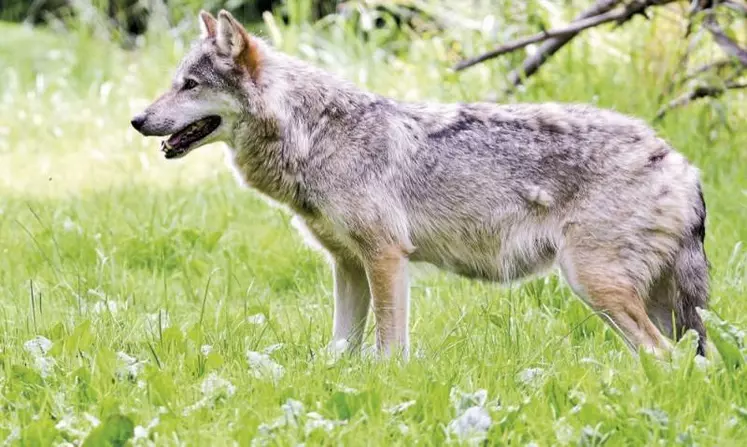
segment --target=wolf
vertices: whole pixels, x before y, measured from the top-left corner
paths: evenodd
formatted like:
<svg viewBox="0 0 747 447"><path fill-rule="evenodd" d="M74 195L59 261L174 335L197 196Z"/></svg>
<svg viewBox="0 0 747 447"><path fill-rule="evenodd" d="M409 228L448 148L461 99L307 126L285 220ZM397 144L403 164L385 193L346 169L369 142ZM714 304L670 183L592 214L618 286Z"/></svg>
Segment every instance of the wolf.
<svg viewBox="0 0 747 447"><path fill-rule="evenodd" d="M604 318L635 353L641 348L662 355L687 329L698 332L698 354L705 354L706 332L697 308L706 308L709 291L709 266L704 249L706 211L698 170L642 121L608 110L577 104L414 103L400 101L375 94L277 50L248 31L223 9L216 17L203 10L198 16L202 33L180 63L171 88L130 122L142 135L167 137L161 144L166 159L182 158L197 148L213 142L225 142L228 161L239 181L289 210L296 224L329 257L334 279L334 309L332 343L354 352L360 349L370 307L374 312L376 349L383 357L409 355L409 262L425 262L465 277L508 284L558 268L574 293Z"/></svg>

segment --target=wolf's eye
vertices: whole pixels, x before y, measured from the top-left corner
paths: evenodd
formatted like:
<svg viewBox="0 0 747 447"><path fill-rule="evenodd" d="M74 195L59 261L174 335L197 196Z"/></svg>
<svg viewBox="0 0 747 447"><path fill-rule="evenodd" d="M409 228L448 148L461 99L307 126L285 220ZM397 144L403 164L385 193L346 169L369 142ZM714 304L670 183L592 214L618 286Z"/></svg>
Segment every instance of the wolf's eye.
<svg viewBox="0 0 747 447"><path fill-rule="evenodd" d="M198 86L198 82L193 79L186 79L183 84L182 90L189 90L193 89Z"/></svg>

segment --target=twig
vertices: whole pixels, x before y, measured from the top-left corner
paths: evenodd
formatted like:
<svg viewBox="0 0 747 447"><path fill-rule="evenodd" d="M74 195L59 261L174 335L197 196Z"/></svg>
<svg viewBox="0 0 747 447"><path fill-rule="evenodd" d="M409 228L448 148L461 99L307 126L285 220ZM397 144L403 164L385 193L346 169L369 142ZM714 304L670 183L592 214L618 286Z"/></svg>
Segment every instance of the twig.
<svg viewBox="0 0 747 447"><path fill-rule="evenodd" d="M710 32L718 46L729 55L738 59L743 66L747 67L747 50L741 47L734 41L725 34L712 16L709 16L704 22L704 27Z"/></svg>
<svg viewBox="0 0 747 447"><path fill-rule="evenodd" d="M668 111L684 106L698 99L709 97L716 98L720 96L728 90L744 89L747 88L747 82L728 82L721 86L699 86L693 89L689 92L673 100L659 110L654 120L661 120Z"/></svg>
<svg viewBox="0 0 747 447"><path fill-rule="evenodd" d="M747 17L747 6L742 4L736 3L732 1L728 0L721 2L720 4L746 17Z"/></svg>
<svg viewBox="0 0 747 447"><path fill-rule="evenodd" d="M719 71L727 67L736 65L734 59L722 59L714 62L702 65L692 71L686 75L681 79L680 84L684 83L695 78L700 75L709 71Z"/></svg>
<svg viewBox="0 0 747 447"><path fill-rule="evenodd" d="M575 37L579 33L574 33L549 39L543 43L538 49L536 53L528 57L523 61L521 69L516 69L509 73L508 78L510 84L514 87L522 84L524 79L529 77L535 73L548 59ZM608 12L619 4L622 0L600 0L575 18L574 22L582 20Z"/></svg>
<svg viewBox="0 0 747 447"><path fill-rule="evenodd" d="M704 31L700 28L695 36L690 40L686 49L679 61L675 73L680 73L685 71L691 55L696 47ZM686 80L678 80L673 75L666 88L661 91L658 98L658 102L661 103L664 97L671 95L677 85L681 85ZM689 20L686 35L687 37L691 30L692 20Z"/></svg>
<svg viewBox="0 0 747 447"><path fill-rule="evenodd" d="M586 29L598 26L605 23L614 22L621 24L638 14L644 14L645 9L650 6L659 6L677 0L637 0L632 2L622 9L618 11L612 11L577 21L565 27L553 30L545 31L534 35L521 38L500 46L490 51L476 57L464 60L457 64L454 68L455 71L460 71L485 61L499 56L525 47L531 44L556 37L572 36Z"/></svg>

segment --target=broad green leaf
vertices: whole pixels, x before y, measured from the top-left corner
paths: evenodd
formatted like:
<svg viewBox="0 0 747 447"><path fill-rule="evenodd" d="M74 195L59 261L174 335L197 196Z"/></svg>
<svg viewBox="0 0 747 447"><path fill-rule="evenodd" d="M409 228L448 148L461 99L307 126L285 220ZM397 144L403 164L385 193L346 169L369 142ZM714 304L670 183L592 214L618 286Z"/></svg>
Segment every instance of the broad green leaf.
<svg viewBox="0 0 747 447"><path fill-rule="evenodd" d="M67 338L65 342L65 352L70 355L80 351L86 351L91 347L93 340L93 335L91 331L91 324L90 320L85 320L77 326L75 328L71 334Z"/></svg>
<svg viewBox="0 0 747 447"><path fill-rule="evenodd" d="M120 414L116 414L110 416L102 423L92 431L83 443L83 447L122 447L134 434L134 429L135 425L129 417Z"/></svg>
<svg viewBox="0 0 747 447"><path fill-rule="evenodd" d="M653 354L648 352L644 349L640 349L639 354L640 362L646 376L652 384L658 384L666 379L666 375L662 368L661 361Z"/></svg>

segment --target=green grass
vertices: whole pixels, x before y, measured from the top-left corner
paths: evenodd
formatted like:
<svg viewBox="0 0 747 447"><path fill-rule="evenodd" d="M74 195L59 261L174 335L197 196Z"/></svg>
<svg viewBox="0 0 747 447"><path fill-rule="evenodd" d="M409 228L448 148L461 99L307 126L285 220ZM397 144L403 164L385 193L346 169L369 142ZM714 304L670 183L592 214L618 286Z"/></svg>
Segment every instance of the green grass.
<svg viewBox="0 0 747 447"><path fill-rule="evenodd" d="M692 338L680 344L671 363L632 358L618 338L554 276L511 288L469 281L423 267L416 268L412 288L412 360L405 365L366 358L334 359L324 353L331 331L331 276L321 257L303 245L284 214L237 185L222 164L220 146L207 147L176 163L162 160L155 141L142 138L129 128L129 118L170 83L170 75L185 47L177 38L151 36L145 49L129 53L81 34L62 36L0 24L0 353L0 439L12 445L45 445L133 437L134 445L217 445L263 443L283 445L437 445L455 437L448 426L468 405L483 404L472 413L492 418L487 435L492 444L529 445L740 445L747 437L747 380L745 335L736 328L747 328L747 138L745 98L736 96L717 104L698 104L673 114L657 126L660 132L702 169L709 212L706 247L713 266L712 311L730 324L710 321L711 337L720 346L707 363L694 362ZM449 72L449 45L445 39L417 40L394 61L386 60L375 39L367 43L352 39L344 28L323 32L306 27L282 29L280 47L325 66L374 91L400 98L451 101L477 100L501 90L506 61L496 61L458 76ZM580 41L561 53L515 100L592 102L651 120L658 108L657 95L675 68L676 52L656 44L669 30L658 22L625 30L619 40ZM246 351L261 352L278 344L268 358L282 367L251 368ZM462 35L464 48L471 54L490 44L478 35ZM487 401L477 396L459 398L458 391L474 393L486 389ZM400 413L384 411L412 400ZM718 122L725 113L729 128Z"/></svg>

